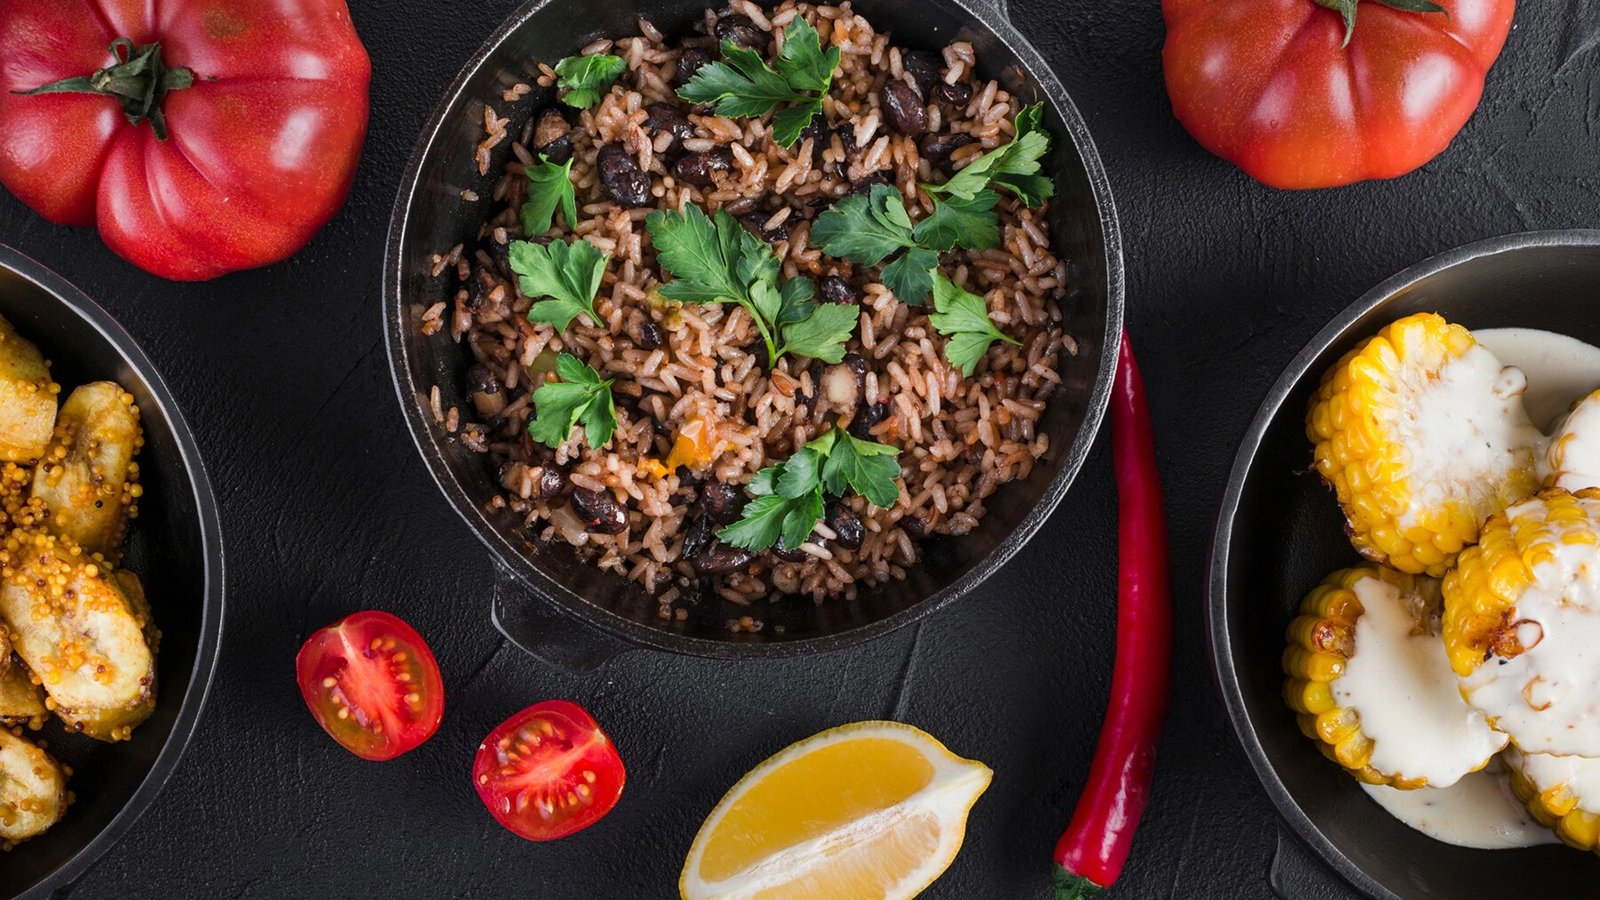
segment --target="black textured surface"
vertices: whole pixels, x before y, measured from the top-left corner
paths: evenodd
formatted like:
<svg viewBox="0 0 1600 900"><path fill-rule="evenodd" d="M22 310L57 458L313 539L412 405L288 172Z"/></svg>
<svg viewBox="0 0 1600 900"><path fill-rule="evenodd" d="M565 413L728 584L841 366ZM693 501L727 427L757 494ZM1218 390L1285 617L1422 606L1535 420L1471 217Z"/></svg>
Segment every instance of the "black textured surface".
<svg viewBox="0 0 1600 900"><path fill-rule="evenodd" d="M1047 528L979 593L918 627L842 654L795 661L731 664L635 652L582 679L547 670L501 642L487 620L495 566L429 482L404 431L382 358L378 278L391 201L416 132L459 66L518 1L355 0L353 14L374 58L374 125L352 203L304 253L284 265L202 286L167 285L121 264L88 232L52 227L0 195L0 238L60 270L118 315L164 371L198 436L223 508L230 567L229 621L212 701L175 780L135 829L82 883L74 897L564 897L670 898L685 849L704 814L743 771L792 740L845 721L890 715L919 725L996 770L995 784L975 809L965 850L928 898L1046 898L1048 853L1082 783L1109 680L1114 581L1114 500L1104 440ZM1012 15L1059 71L1095 132L1119 197L1128 257L1130 326L1151 389L1172 521L1177 629L1174 697L1154 799L1117 897L1266 898L1277 822L1226 725L1205 660L1201 602L1206 538L1237 439L1279 369L1337 311L1390 273L1452 245L1511 230L1595 225L1600 218L1594 47L1600 43L1600 7L1577 0L1525 4L1481 109L1445 156L1399 181L1303 195L1268 191L1202 151L1170 116L1160 75L1161 21L1156 3L1016 0ZM292 682L292 657L307 630L369 605L400 612L429 637L449 684L445 724L431 743L393 763L368 764L335 747L306 714ZM552 845L528 844L499 829L479 805L466 778L476 742L508 713L552 695L583 701L614 736L632 772L624 803L596 828ZM1308 886L1306 898L1341 896Z"/></svg>

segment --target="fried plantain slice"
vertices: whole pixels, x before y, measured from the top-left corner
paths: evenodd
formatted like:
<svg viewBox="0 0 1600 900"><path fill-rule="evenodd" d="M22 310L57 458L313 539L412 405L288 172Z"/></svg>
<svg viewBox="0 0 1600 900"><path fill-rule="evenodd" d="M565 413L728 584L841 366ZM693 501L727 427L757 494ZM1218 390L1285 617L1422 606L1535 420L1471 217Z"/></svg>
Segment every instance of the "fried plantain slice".
<svg viewBox="0 0 1600 900"><path fill-rule="evenodd" d="M134 459L144 441L135 399L114 382L96 382L75 389L62 406L48 447L33 477L32 496L49 510L48 528L75 541L87 554L98 554L114 564L120 552L140 489L137 483L138 467Z"/></svg>
<svg viewBox="0 0 1600 900"><path fill-rule="evenodd" d="M0 846L8 849L18 842L42 833L61 819L70 800L66 785L67 771L43 749L7 729L0 729Z"/></svg>
<svg viewBox="0 0 1600 900"><path fill-rule="evenodd" d="M0 724L13 727L25 726L32 730L40 730L48 715L45 693L25 664L8 652L5 672L0 677Z"/></svg>
<svg viewBox="0 0 1600 900"><path fill-rule="evenodd" d="M138 583L112 577L103 563L90 558L70 539L32 529L15 529L0 548L0 614L10 627L17 653L40 680L48 696L47 703L69 728L103 741L125 740L153 711L155 700L154 656L146 632L151 627L149 614L138 609L144 604L141 590L137 604L125 591L124 586Z"/></svg>
<svg viewBox="0 0 1600 900"><path fill-rule="evenodd" d="M37 460L46 451L56 418L59 386L51 380L48 364L36 346L20 336L9 322L0 316L0 460L23 462Z"/></svg>

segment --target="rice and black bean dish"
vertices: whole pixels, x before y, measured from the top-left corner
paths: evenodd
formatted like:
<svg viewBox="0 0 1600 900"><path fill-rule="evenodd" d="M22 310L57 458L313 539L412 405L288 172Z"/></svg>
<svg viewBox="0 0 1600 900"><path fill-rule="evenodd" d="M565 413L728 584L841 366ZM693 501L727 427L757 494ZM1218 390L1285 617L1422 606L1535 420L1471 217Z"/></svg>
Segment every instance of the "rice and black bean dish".
<svg viewBox="0 0 1600 900"><path fill-rule="evenodd" d="M641 19L639 36L599 41L552 66L539 62L537 82L508 89L502 109L489 108L477 161L487 175L495 146L513 141L477 243L436 256L434 275L460 279L452 300L426 310L420 327L464 342L472 357L469 407L444 409L435 387L432 413L467 446L490 457L505 491L491 505L524 517L531 538L566 541L594 564L639 582L659 598L662 617L685 614L673 601L710 591L738 604L785 596L853 599L859 587L904 577L927 535L970 533L998 485L1027 476L1049 442L1035 427L1059 382L1058 355L1077 348L1060 326L1065 267L1050 250L1045 209L1053 188L1038 162L1049 147L1039 112L976 73L973 47L956 41L937 53L896 47L849 7L785 3L771 10L736 0L675 43Z"/></svg>

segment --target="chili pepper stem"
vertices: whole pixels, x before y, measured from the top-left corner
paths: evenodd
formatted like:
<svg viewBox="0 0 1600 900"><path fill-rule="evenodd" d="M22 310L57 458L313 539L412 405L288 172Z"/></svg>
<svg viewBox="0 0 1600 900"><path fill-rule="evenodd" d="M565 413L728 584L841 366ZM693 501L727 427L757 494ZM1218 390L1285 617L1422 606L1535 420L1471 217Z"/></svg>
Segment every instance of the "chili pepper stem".
<svg viewBox="0 0 1600 900"><path fill-rule="evenodd" d="M1105 892L1106 888L1096 884L1084 877L1070 873L1058 863L1053 870L1054 900L1088 900Z"/></svg>

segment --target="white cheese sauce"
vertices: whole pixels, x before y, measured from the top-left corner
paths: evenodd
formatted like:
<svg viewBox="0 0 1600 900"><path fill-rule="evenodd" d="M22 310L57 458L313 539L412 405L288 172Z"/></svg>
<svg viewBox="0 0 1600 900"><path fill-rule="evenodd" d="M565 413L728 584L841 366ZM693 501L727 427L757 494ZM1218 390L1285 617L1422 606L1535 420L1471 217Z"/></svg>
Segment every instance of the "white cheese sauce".
<svg viewBox="0 0 1600 900"><path fill-rule="evenodd" d="M1497 759L1487 769L1467 775L1448 788L1427 787L1407 792L1387 786L1361 785L1368 795L1395 818L1416 830L1445 843L1477 849L1509 849L1560 842L1554 833L1540 825L1514 796Z"/></svg>
<svg viewBox="0 0 1600 900"><path fill-rule="evenodd" d="M1428 784L1444 788L1481 767L1506 745L1506 736L1491 729L1484 716L1464 703L1436 623L1424 613L1421 624L1409 608L1400 588L1374 575L1358 580L1352 588L1364 611L1356 622L1354 649L1343 674L1330 684L1335 702L1358 713L1362 732L1374 742L1370 765L1381 773L1410 780L1425 779ZM1409 598L1420 608L1422 598Z"/></svg>
<svg viewBox="0 0 1600 900"><path fill-rule="evenodd" d="M1436 372L1412 373L1406 387L1414 399L1403 425L1414 497L1409 507L1397 518L1404 531L1433 524L1430 520L1455 501L1466 500L1485 517L1503 502L1497 498L1501 485L1514 470L1531 470L1544 442L1544 434L1532 425L1522 400L1528 382L1521 371L1503 362L1482 343L1449 360Z"/></svg>
<svg viewBox="0 0 1600 900"><path fill-rule="evenodd" d="M1600 389L1579 402L1561 423L1541 461L1540 476L1547 486L1559 487L1572 492L1591 487L1600 488Z"/></svg>
<svg viewBox="0 0 1600 900"><path fill-rule="evenodd" d="M1578 756L1600 750L1600 565L1596 545L1562 538L1596 527L1600 520L1600 499L1577 500L1585 515L1571 522L1550 522L1544 499L1534 496L1507 509L1513 539L1519 547L1536 540L1532 522L1557 531L1547 539L1550 552L1532 568L1533 582L1515 599L1516 637L1523 651L1510 659L1496 656L1487 659L1468 677L1461 679L1462 691L1473 706L1483 711L1495 727L1507 733L1523 752Z"/></svg>
<svg viewBox="0 0 1600 900"><path fill-rule="evenodd" d="M1530 418L1536 426L1547 431L1581 398L1600 387L1600 349L1570 336L1536 329L1501 328L1473 332L1475 338L1506 365L1520 368L1527 377L1528 389L1523 399Z"/></svg>

